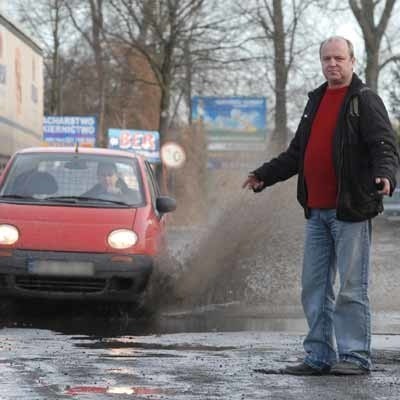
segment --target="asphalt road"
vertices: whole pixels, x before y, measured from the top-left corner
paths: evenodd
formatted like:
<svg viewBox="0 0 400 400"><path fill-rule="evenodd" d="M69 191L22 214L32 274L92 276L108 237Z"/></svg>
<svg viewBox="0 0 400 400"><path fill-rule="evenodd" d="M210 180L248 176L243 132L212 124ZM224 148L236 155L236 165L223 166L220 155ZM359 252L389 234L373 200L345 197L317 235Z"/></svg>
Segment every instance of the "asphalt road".
<svg viewBox="0 0 400 400"><path fill-rule="evenodd" d="M328 400L339 399L398 400L400 396L400 338L397 334L373 335L374 359L374 372L368 377L341 377L333 376L311 377L297 377L281 375L267 375L254 372L257 368L279 369L285 365L298 362L302 354L301 342L303 337L302 320L286 319L241 318L233 313L224 324L220 322L227 311L198 311L195 325L193 315L188 319L185 313L165 316L153 322L95 319L75 320L70 325L42 319L12 327L0 329L0 399L66 399L70 398L91 399L239 399L323 399ZM400 315L390 315L392 324L389 330L396 331L400 326ZM233 332L229 330L235 325L238 329L240 324L257 329ZM177 333L184 325L193 332ZM228 331L217 330L225 326ZM81 331L86 333L66 333Z"/></svg>
<svg viewBox="0 0 400 400"><path fill-rule="evenodd" d="M373 253L375 274L373 278L375 309L372 341L374 369L370 376L358 377L323 376L319 377L296 377L277 374L261 374L253 371L261 368L278 370L288 364L297 363L302 357L302 340L306 330L304 319L296 306L279 313L267 313L267 306L250 307L237 302L186 309L178 308L138 319L122 315L113 317L101 310L86 310L86 306L25 304L18 313L7 319L0 320L0 400L84 399L181 399L187 400L230 399L252 399L396 400L400 399L400 305L398 299L398 252L396 242L399 237L399 225L380 220L377 224ZM186 242L192 245L185 232L177 232L176 237L179 249Z"/></svg>

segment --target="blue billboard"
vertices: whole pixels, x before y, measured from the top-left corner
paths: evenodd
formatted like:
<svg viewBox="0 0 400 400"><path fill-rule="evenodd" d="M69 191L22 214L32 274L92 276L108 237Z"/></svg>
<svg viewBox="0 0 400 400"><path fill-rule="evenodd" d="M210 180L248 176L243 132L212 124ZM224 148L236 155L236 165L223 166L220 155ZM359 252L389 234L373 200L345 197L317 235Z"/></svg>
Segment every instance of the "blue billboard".
<svg viewBox="0 0 400 400"><path fill-rule="evenodd" d="M108 129L108 147L110 148L131 151L142 156L152 163L160 163L160 137L158 131L137 130L127 129Z"/></svg>
<svg viewBox="0 0 400 400"><path fill-rule="evenodd" d="M258 141L265 140L267 107L265 97L194 97L192 100L192 117L193 121L201 122L209 140L214 141L223 141L227 142L234 141Z"/></svg>
<svg viewBox="0 0 400 400"><path fill-rule="evenodd" d="M96 141L97 122L95 116L45 116L43 124L43 138L46 143L50 145L70 146L78 143L82 145L94 146Z"/></svg>

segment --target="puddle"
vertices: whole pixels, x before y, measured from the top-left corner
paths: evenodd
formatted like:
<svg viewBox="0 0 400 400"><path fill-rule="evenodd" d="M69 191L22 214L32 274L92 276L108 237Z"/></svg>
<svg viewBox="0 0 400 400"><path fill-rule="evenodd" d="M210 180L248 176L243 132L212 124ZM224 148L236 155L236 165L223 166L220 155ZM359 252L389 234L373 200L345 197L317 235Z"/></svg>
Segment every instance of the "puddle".
<svg viewBox="0 0 400 400"><path fill-rule="evenodd" d="M183 354L182 356L174 354L158 353L151 353L135 352L137 353L129 354L108 354L103 356L104 358L108 358L112 359L117 358L123 359L136 358L184 358ZM85 347L83 346L78 346L81 347Z"/></svg>
<svg viewBox="0 0 400 400"><path fill-rule="evenodd" d="M226 316L222 313L205 313L204 315L198 316L192 316L188 315L182 316L163 316L160 322L164 330L169 333L178 332L224 332L247 331L260 331L279 332L281 331L293 333L302 333L306 332L306 323L303 317L294 318L292 317L278 317L274 316L262 317L232 316Z"/></svg>
<svg viewBox="0 0 400 400"><path fill-rule="evenodd" d="M36 312L32 314L28 307L21 313L1 323L0 327L27 329L44 329L72 336L76 340L85 340L88 336L93 340L101 340L108 337L157 335L181 333L224 332L256 331L265 332L284 332L303 335L307 332L307 325L300 308L296 306L284 306L275 309L264 306L247 307L236 303L230 304L217 304L185 310L170 311L160 314L145 315L136 318L128 315L118 316L111 316L93 313L89 308L86 313L81 307L77 312L71 307L66 311L61 309L50 313L42 308L43 313ZM374 312L372 319L372 330L374 334L398 334L400 330L400 313L396 311L392 312ZM136 343L136 349L146 344ZM127 345L121 343L122 347Z"/></svg>
<svg viewBox="0 0 400 400"><path fill-rule="evenodd" d="M80 347L94 349L126 349L124 348L147 350L163 350L194 351L209 351L213 352L231 350L235 349L235 347L229 346L218 346L199 345L189 344L171 345L151 343L147 343L135 342L134 338L123 338L125 339L120 341L116 340L106 340L94 342L86 343L80 343L75 346Z"/></svg>
<svg viewBox="0 0 400 400"><path fill-rule="evenodd" d="M138 387L127 387L119 386L111 387L89 386L76 386L72 387L66 387L65 394L73 396L77 395L88 394L114 394L137 395L158 395L165 394L166 392L156 388Z"/></svg>

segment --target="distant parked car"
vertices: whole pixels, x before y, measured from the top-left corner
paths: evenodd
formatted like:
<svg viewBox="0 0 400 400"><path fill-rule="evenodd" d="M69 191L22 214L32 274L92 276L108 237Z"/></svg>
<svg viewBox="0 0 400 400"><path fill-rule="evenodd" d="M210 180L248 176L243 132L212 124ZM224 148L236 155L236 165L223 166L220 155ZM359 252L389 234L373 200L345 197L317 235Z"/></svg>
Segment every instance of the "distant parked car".
<svg viewBox="0 0 400 400"><path fill-rule="evenodd" d="M26 149L18 152L10 159L0 179L0 296L34 298L84 300L103 300L109 302L136 302L145 289L152 272L155 258L166 245L166 214L176 208L175 199L161 195L150 164L142 158L131 153L115 150L92 148L68 148L44 147Z"/></svg>
<svg viewBox="0 0 400 400"><path fill-rule="evenodd" d="M389 218L393 218L392 217L400 219L400 187L397 187L393 193L392 197L385 196L383 200L384 204L384 210L383 215Z"/></svg>

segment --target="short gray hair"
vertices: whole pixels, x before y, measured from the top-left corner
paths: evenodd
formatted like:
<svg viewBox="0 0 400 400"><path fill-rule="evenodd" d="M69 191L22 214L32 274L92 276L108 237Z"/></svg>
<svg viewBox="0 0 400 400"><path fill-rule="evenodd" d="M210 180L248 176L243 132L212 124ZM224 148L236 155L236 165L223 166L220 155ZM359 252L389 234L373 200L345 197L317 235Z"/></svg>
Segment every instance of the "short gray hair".
<svg viewBox="0 0 400 400"><path fill-rule="evenodd" d="M324 45L330 42L338 40L342 40L345 41L348 47L350 58L353 59L354 57L354 47L351 41L341 36L332 36L321 42L319 50L319 54L321 58L321 52Z"/></svg>

